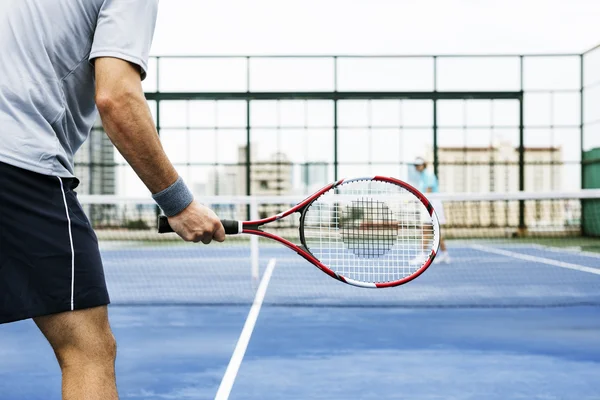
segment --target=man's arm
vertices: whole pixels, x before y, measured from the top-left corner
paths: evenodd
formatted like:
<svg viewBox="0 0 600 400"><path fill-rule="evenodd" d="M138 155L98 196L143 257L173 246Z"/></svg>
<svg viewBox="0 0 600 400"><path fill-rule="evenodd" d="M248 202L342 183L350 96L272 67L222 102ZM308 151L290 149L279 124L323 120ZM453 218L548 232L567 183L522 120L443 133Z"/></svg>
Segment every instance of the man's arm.
<svg viewBox="0 0 600 400"><path fill-rule="evenodd" d="M139 67L120 59L107 57L95 59L96 92L95 96L96 102L106 133L115 146L132 167L136 173L152 193L155 194L167 188L177 181L178 174L166 155L161 144L142 89ZM168 219L173 229L185 240L208 243L213 239L223 241L225 237L223 228L217 216L209 209L194 202L178 214Z"/></svg>

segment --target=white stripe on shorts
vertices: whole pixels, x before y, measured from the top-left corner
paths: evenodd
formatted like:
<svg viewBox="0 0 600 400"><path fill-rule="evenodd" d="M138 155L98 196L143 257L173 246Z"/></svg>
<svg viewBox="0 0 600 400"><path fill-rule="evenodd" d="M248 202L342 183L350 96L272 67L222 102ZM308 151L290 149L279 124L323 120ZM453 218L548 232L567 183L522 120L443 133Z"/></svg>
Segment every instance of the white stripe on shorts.
<svg viewBox="0 0 600 400"><path fill-rule="evenodd" d="M70 216L69 215L69 211L66 198L66 194L64 188L62 179L59 177L57 177L60 183L65 209L68 225L68 229L70 242L71 252L71 275L72 273L71 282L71 296L70 300L71 310L72 312L74 309L74 270L75 258L73 240L72 233Z"/></svg>

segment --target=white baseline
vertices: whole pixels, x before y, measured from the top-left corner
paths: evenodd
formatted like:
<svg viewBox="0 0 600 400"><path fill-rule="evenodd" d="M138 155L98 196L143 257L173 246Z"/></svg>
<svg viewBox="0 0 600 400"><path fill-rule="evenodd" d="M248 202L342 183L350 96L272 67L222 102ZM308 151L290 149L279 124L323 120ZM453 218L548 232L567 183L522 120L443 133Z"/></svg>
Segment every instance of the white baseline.
<svg viewBox="0 0 600 400"><path fill-rule="evenodd" d="M471 247L478 250L486 252L505 256L518 259L550 265L568 269L600 275L600 269L559 261L551 259L527 255L510 251L479 245L472 245Z"/></svg>

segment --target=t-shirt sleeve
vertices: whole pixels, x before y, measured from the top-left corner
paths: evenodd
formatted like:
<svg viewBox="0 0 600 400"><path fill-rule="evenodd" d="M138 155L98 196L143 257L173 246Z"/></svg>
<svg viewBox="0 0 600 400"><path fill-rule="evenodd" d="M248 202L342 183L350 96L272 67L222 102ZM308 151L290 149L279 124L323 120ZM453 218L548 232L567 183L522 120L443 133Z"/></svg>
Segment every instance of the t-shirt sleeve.
<svg viewBox="0 0 600 400"><path fill-rule="evenodd" d="M114 57L130 62L139 66L141 70L141 79L145 79L148 67L148 60L156 23L158 8L158 0L105 0L99 13L90 56L90 60L101 57Z"/></svg>

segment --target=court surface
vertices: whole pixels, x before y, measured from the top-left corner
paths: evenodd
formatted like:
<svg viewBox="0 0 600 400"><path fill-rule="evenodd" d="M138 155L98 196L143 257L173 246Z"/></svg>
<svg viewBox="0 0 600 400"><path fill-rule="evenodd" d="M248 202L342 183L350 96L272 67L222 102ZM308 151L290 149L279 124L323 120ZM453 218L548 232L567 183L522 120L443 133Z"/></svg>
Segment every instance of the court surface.
<svg viewBox="0 0 600 400"><path fill-rule="evenodd" d="M355 289L334 281L284 248L263 246L260 255L262 287L266 289L254 326L246 327L247 350L238 355L239 369L223 380L228 365L236 363L235 351L260 283L250 279L248 246L149 246L105 247L103 253L114 304L110 310L112 326L120 346L116 368L121 399L214 399L219 388L232 399L516 399L600 399L600 255L567 249L546 248L535 244L493 244L451 241L452 263L432 266L423 276L403 287L384 290ZM60 399L59 371L50 348L30 320L0 327L0 400Z"/></svg>

